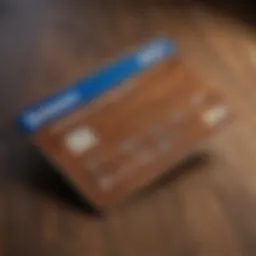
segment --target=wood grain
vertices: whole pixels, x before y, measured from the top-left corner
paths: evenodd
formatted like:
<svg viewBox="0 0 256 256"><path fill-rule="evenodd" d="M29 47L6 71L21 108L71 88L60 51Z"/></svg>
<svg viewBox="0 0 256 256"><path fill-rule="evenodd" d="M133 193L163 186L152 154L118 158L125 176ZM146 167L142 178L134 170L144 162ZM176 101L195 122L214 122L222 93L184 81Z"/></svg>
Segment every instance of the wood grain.
<svg viewBox="0 0 256 256"><path fill-rule="evenodd" d="M217 6L214 10L209 6L188 1L172 3L168 1L113 1L95 1L6 0L1 3L0 35L1 90L0 96L1 114L0 128L1 132L1 168L0 235L0 254L5 255L178 255L255 255L256 251L255 243L256 235L255 218L256 214L255 201L256 192L255 159L255 100L256 96L255 83L255 28L227 14L222 8L228 8L229 4ZM224 94L237 111L237 120L234 125L208 141L205 145L211 158L200 166L187 166L181 175L175 174L165 179L159 187L143 193L127 205L109 212L103 216L90 215L88 207L81 208L66 184L30 145L27 139L17 133L12 121L21 108L61 88L68 83L106 63L117 55L132 48L147 39L160 34L170 36L176 39L184 60L194 67L203 77Z"/></svg>

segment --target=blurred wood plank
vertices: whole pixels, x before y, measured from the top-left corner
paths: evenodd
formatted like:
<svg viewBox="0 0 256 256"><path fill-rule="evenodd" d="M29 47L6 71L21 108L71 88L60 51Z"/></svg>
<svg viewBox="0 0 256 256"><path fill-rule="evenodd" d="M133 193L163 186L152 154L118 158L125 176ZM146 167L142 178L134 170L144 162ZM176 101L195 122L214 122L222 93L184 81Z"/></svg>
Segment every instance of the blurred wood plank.
<svg viewBox="0 0 256 256"><path fill-rule="evenodd" d="M92 1L68 0L63 1L43 0L6 0L1 7L0 16L0 62L2 69L0 76L2 86L0 94L1 118L0 124L1 152L1 164L0 229L0 251L1 255L120 255L255 255L256 249L254 243L256 236L255 215L256 179L255 172L256 162L254 154L256 149L255 136L256 117L254 111L256 104L255 73L256 57L256 34L254 24L249 25L226 14L223 8L228 8L228 4L217 6L213 9L203 4L192 1L137 1L133 0L111 1L96 0ZM100 216L93 216L87 211L79 207L75 200L67 200L71 193L60 179L55 180L52 170L34 150L26 139L17 133L12 123L13 118L23 106L59 89L70 82L106 63L116 56L157 35L165 35L173 37L179 45L180 53L186 62L191 65L213 86L217 87L235 108L238 117L231 127L220 133L203 145L211 153L210 161L200 166L189 167L187 171L167 179L156 188L146 192L126 205Z"/></svg>

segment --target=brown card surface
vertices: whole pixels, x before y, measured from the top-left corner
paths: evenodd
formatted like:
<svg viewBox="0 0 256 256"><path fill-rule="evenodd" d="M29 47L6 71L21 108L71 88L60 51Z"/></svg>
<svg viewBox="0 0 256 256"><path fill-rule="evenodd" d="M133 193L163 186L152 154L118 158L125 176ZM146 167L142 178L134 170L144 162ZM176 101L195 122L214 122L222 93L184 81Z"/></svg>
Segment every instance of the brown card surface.
<svg viewBox="0 0 256 256"><path fill-rule="evenodd" d="M31 135L33 141L54 164L58 167L59 171L69 178L79 192L97 206L102 207L113 204L151 182L177 162L183 156L192 150L198 144L227 121L229 114L229 108L219 94L209 86L205 84L177 57L172 57L155 65L125 81L117 87L109 90L92 101L64 116L48 124Z"/></svg>

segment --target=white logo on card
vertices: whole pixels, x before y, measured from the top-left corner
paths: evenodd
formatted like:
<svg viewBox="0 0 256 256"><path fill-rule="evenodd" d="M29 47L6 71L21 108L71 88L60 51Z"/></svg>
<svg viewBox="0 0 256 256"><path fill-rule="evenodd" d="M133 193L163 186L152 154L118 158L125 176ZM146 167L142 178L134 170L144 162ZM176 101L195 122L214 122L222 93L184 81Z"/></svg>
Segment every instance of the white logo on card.
<svg viewBox="0 0 256 256"><path fill-rule="evenodd" d="M138 61L141 66L148 66L162 59L166 56L168 51L167 46L168 45L159 44L155 43L140 52L138 57Z"/></svg>

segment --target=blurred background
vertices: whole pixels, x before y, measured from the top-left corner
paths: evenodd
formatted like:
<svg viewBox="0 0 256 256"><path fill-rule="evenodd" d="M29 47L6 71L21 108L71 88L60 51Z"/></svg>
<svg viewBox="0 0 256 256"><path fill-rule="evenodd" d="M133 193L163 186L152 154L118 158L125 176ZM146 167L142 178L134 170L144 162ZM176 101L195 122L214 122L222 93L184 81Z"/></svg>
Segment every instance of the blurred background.
<svg viewBox="0 0 256 256"><path fill-rule="evenodd" d="M0 104L1 108L0 131L0 255L84 255L89 256L114 255L151 256L178 255L256 255L256 142L256 86L256 45L255 8L249 1L167 0L1 0L0 7ZM208 158L180 167L179 174L142 195L131 204L100 215L93 212L85 203L81 202L65 182L31 145L26 137L19 134L13 122L15 115L25 106L53 92L87 73L106 63L114 57L153 37L162 35L171 37L177 42L181 56L199 71L201 75L221 92L234 107L237 114L234 124L207 142Z"/></svg>

